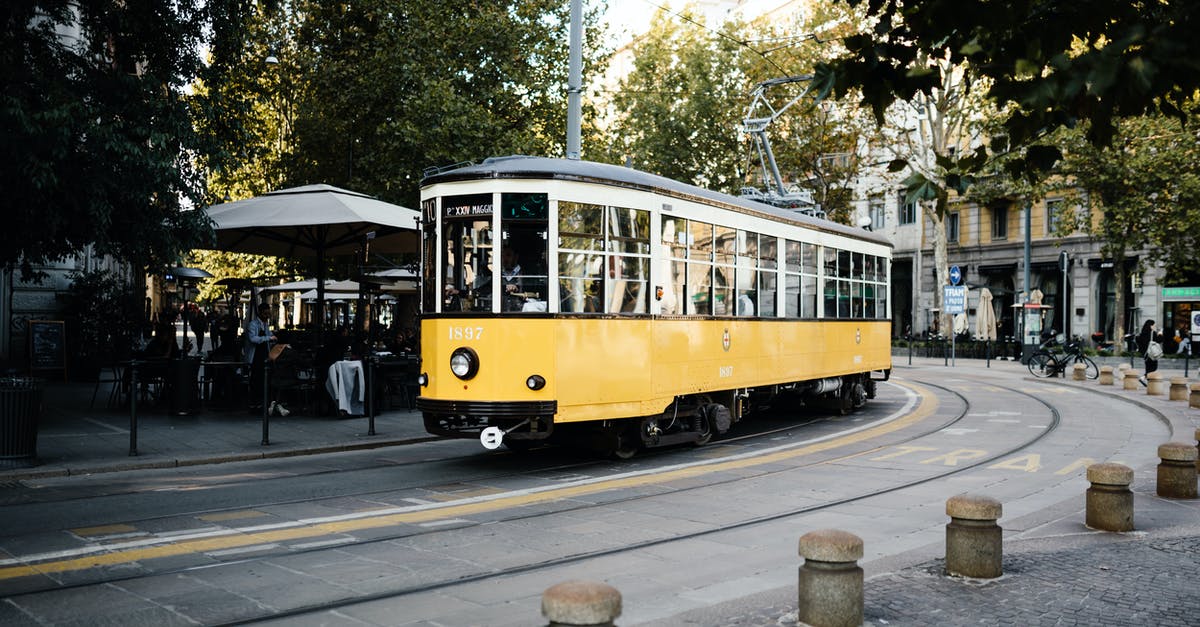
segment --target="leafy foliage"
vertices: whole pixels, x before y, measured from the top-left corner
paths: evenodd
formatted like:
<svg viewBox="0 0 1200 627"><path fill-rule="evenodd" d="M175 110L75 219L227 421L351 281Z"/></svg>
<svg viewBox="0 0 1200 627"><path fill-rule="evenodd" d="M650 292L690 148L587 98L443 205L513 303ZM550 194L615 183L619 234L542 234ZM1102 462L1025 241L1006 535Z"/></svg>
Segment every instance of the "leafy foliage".
<svg viewBox="0 0 1200 627"><path fill-rule="evenodd" d="M0 11L3 28L0 43L0 65L6 68L0 79L0 157L6 163L0 176L0 191L6 202L6 228L0 235L0 264L20 263L23 277L36 277L34 266L64 258L93 245L95 251L144 266L174 262L181 252L204 242L210 233L205 216L186 208L201 204L205 181L190 157L207 149L193 130L186 84L203 71L196 49L207 31L224 34L237 25L236 3L216 1L72 2L45 0L11 0Z"/></svg>
<svg viewBox="0 0 1200 627"><path fill-rule="evenodd" d="M1133 251L1145 250L1149 261L1167 264L1170 274L1182 274L1200 269L1195 256L1200 247L1200 180L1200 144L1195 140L1199 127L1195 121L1183 128L1176 122L1161 116L1142 116L1116 121L1112 145L1098 148L1087 140L1087 129L1063 130L1056 137L1064 148L1065 156L1058 169L1065 185L1077 186L1087 191L1101 215L1099 220L1088 211L1077 214L1075 225L1099 237L1105 257L1120 260Z"/></svg>
<svg viewBox="0 0 1200 627"><path fill-rule="evenodd" d="M865 6L874 26L844 40L848 54L818 68L818 78L824 91L843 95L859 89L862 103L871 108L879 121L894 100L906 101L940 87L943 76L929 70L931 63L942 59L954 64L969 64L975 73L989 80L988 95L1002 108L1013 108L1004 126L1012 146L1035 144L1013 167L1024 172L1044 171L1059 155L1052 143L1037 143L1047 131L1088 120L1087 138L1102 146L1112 139L1118 118L1158 111L1183 120L1182 108L1200 86L1200 67L1194 61L1200 51L1200 41L1194 35L1200 19L1200 4L1171 0L1157 2L1038 0L925 0L917 3L894 0L847 0L852 6Z"/></svg>
<svg viewBox="0 0 1200 627"><path fill-rule="evenodd" d="M241 60L225 67L225 80L246 103L227 123L207 129L232 151L239 147L244 156L238 168L214 172L214 186L238 197L281 187L320 182L364 192L401 205L416 206L420 179L424 168L506 154L562 154L565 135L568 3L551 0L445 3L433 0L369 0L347 4L295 0L259 13L249 22L246 42L232 52ZM600 48L587 45L593 56L584 62L594 64ZM271 55L278 63L263 63Z"/></svg>
<svg viewBox="0 0 1200 627"><path fill-rule="evenodd" d="M726 22L717 33L697 26L701 19L686 9L678 14L657 11L646 34L634 44L634 65L612 100L613 119L607 160L618 163L628 160L636 167L678 180L735 194L746 184L765 186L758 157L746 137L738 136L754 86L767 80L804 75L827 50L815 36L794 36L845 21L842 12L823 10L790 24ZM768 133L779 168L787 182L816 191L816 199L834 219L849 220L850 185L863 157L860 148L872 131L854 110L827 104L818 108L811 97L805 95L769 126ZM767 99L777 110L809 87L805 81L772 87ZM770 116L770 111L756 110L754 116Z"/></svg>

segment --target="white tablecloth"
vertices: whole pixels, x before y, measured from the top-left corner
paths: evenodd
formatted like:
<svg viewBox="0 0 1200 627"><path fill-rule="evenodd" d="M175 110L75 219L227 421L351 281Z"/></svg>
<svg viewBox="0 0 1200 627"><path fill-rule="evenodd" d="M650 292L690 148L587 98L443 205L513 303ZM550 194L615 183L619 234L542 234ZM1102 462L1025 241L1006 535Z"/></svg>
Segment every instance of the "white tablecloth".
<svg viewBox="0 0 1200 627"><path fill-rule="evenodd" d="M326 386L328 392L337 404L339 411L354 415L364 415L365 377L362 361L337 361L330 366Z"/></svg>

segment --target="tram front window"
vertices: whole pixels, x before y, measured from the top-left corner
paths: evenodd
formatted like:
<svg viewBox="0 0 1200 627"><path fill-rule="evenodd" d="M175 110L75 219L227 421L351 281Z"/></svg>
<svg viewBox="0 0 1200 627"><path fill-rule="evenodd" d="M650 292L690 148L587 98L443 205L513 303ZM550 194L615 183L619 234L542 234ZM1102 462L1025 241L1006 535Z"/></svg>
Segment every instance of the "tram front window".
<svg viewBox="0 0 1200 627"><path fill-rule="evenodd" d="M446 256L445 261L446 267L443 284L443 311L479 311L490 310L491 295L489 291L492 242L489 220L446 220L445 227Z"/></svg>
<svg viewBox="0 0 1200 627"><path fill-rule="evenodd" d="M502 312L542 313L548 311L548 266L547 262L548 240L548 200L545 194L502 194L500 280L499 290Z"/></svg>

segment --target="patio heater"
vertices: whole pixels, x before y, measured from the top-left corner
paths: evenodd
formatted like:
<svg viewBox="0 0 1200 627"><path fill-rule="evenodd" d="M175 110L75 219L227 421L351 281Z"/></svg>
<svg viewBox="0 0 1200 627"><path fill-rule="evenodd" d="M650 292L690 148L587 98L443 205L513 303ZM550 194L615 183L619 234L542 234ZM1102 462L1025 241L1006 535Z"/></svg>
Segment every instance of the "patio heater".
<svg viewBox="0 0 1200 627"><path fill-rule="evenodd" d="M183 295L182 314L183 327L182 350L174 381L174 392L171 397L173 413L180 415L191 413L195 380L198 375L198 364L190 360L186 350L190 328L189 320L188 295L189 289L201 280L212 278L211 274L201 268L177 267L170 271ZM203 347L198 346L197 350Z"/></svg>

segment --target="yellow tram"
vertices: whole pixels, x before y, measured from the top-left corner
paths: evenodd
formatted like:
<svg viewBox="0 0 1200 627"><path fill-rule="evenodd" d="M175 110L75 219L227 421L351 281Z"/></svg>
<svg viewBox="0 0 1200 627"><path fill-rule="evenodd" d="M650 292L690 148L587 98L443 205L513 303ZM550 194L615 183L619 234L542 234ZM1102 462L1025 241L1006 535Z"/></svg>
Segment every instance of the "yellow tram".
<svg viewBox="0 0 1200 627"><path fill-rule="evenodd" d="M582 161L529 157L507 157L429 173L423 182L421 369L417 407L430 434L481 439L486 447L524 448L546 439L578 443L625 458L641 448L681 443L703 444L755 410L781 398L827 405L843 413L862 406L891 371L888 290L891 245L876 234L748 200L721 194L624 167Z"/></svg>

